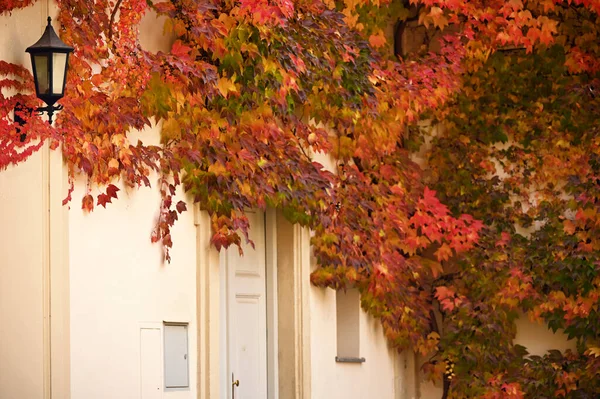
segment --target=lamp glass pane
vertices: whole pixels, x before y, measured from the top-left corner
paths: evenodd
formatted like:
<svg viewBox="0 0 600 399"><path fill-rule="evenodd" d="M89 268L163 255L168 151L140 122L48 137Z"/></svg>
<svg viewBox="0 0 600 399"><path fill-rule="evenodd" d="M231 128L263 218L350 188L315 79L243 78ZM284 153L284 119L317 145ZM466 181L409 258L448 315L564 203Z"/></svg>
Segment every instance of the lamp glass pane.
<svg viewBox="0 0 600 399"><path fill-rule="evenodd" d="M52 94L58 95L62 95L64 84L65 72L67 60L67 53L52 53L53 61L53 67L52 71L53 77L52 83L53 87L52 90Z"/></svg>
<svg viewBox="0 0 600 399"><path fill-rule="evenodd" d="M34 64L35 72L37 77L38 93L41 94L49 94L50 92L49 71L48 58L47 54L34 55Z"/></svg>

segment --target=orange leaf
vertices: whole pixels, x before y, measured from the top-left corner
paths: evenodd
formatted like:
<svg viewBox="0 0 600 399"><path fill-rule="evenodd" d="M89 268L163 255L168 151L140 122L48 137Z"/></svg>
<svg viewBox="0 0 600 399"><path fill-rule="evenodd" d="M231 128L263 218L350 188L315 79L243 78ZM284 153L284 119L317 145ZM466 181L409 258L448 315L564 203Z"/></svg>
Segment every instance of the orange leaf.
<svg viewBox="0 0 600 399"><path fill-rule="evenodd" d="M576 227L573 222L569 220L565 220L563 223L563 229L565 233L569 235L573 235L575 233Z"/></svg>
<svg viewBox="0 0 600 399"><path fill-rule="evenodd" d="M452 250L449 245L448 245L444 243L435 253L435 255L438 260L438 261L447 260L452 256Z"/></svg>
<svg viewBox="0 0 600 399"><path fill-rule="evenodd" d="M375 34L370 36L369 38L369 42L372 47L377 48L381 47L385 45L387 41L383 33L384 32L380 30Z"/></svg>

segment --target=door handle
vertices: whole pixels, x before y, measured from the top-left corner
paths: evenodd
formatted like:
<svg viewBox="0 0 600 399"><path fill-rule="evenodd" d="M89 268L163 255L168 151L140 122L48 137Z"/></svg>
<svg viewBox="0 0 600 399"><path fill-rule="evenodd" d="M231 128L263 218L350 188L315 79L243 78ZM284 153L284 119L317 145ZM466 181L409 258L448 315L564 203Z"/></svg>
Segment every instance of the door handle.
<svg viewBox="0 0 600 399"><path fill-rule="evenodd" d="M240 386L238 385L240 384L239 380L235 380L234 375L234 373L232 373L232 399L235 399L235 388Z"/></svg>

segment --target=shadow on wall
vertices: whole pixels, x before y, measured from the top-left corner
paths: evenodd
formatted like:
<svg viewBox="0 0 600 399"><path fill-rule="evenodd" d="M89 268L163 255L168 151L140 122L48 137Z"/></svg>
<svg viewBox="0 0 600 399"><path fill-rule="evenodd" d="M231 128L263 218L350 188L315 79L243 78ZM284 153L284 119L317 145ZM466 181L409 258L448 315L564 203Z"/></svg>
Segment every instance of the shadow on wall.
<svg viewBox="0 0 600 399"><path fill-rule="evenodd" d="M533 323L528 320L526 316L523 316L516 321L517 333L513 343L526 347L530 355L544 356L549 349L555 349L563 352L568 349L576 350L576 340L568 340L567 336L561 332L555 333L544 324Z"/></svg>

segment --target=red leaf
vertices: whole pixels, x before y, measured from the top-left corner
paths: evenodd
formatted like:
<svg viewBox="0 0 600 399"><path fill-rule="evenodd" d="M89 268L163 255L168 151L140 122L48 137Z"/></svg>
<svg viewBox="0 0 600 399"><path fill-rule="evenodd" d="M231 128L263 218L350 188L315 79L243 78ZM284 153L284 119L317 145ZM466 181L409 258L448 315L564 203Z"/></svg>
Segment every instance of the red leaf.
<svg viewBox="0 0 600 399"><path fill-rule="evenodd" d="M185 202L183 201L179 201L176 206L177 211L180 213L181 213L187 210L187 207Z"/></svg>
<svg viewBox="0 0 600 399"><path fill-rule="evenodd" d="M163 236L162 241L163 245L168 248L171 248L173 244L172 242L171 235L169 234L167 234Z"/></svg>
<svg viewBox="0 0 600 399"><path fill-rule="evenodd" d="M105 209L107 203L111 203L111 197L108 195L103 193L99 195L97 201L97 205L100 205L104 207Z"/></svg>
<svg viewBox="0 0 600 399"><path fill-rule="evenodd" d="M121 190L113 184L111 184L107 186L107 188L106 192L109 197L117 199L117 192Z"/></svg>
<svg viewBox="0 0 600 399"><path fill-rule="evenodd" d="M167 1L165 2L155 3L154 6L158 12L163 13L167 13L172 11L176 11L174 6L171 2Z"/></svg>
<svg viewBox="0 0 600 399"><path fill-rule="evenodd" d="M502 231L500 240L497 241L495 245L497 246L495 247L506 247L507 244L511 241L511 237L509 233L507 232L503 232Z"/></svg>
<svg viewBox="0 0 600 399"><path fill-rule="evenodd" d="M189 53L191 52L192 48L182 44L181 40L177 40L173 45L171 49L171 53L175 56L181 59L189 59Z"/></svg>
<svg viewBox="0 0 600 399"><path fill-rule="evenodd" d="M455 307L455 292L447 287L441 286L436 288L435 297L439 301L441 305L443 310L452 311Z"/></svg>

